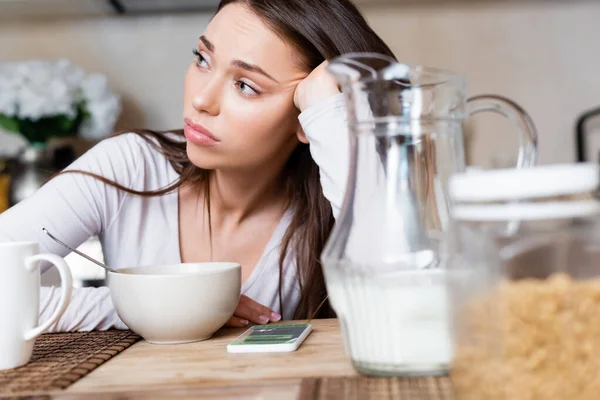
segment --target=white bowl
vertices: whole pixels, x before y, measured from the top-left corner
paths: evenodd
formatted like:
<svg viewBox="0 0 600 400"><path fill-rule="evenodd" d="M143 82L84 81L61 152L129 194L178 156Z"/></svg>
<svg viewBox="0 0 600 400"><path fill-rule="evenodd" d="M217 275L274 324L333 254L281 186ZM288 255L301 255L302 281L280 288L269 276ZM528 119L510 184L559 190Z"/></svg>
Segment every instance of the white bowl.
<svg viewBox="0 0 600 400"><path fill-rule="evenodd" d="M183 264L119 269L119 273L108 273L108 284L115 308L119 316L128 327L149 342L157 344L178 344L204 340L209 338L228 321L233 314L239 301L241 289L241 265L236 263L191 263Z"/></svg>

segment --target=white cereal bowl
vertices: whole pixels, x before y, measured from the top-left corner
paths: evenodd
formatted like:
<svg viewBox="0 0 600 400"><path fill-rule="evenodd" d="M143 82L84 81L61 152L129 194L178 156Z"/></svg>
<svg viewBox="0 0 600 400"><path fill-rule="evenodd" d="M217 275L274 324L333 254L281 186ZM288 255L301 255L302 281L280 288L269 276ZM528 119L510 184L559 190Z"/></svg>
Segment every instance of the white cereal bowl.
<svg viewBox="0 0 600 400"><path fill-rule="evenodd" d="M119 316L128 327L149 342L156 344L178 344L206 340L228 321L236 309L241 294L241 265L236 263L191 263L159 266L128 268L120 269L118 273L108 272L108 284L114 306Z"/></svg>

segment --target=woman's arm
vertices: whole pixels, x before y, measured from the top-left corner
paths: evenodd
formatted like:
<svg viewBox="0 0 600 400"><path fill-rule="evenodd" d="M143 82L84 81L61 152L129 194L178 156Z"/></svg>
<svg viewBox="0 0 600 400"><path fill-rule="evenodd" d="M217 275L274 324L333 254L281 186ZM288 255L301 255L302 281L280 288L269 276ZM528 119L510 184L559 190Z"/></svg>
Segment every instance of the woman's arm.
<svg viewBox="0 0 600 400"><path fill-rule="evenodd" d="M69 252L55 243L41 231L43 226L71 247L75 248L92 236L101 235L118 215L122 204L127 194L84 174L68 173L52 179L33 195L0 215L0 242L33 241L40 243L40 253L48 252L64 257ZM97 174L131 188L138 175L141 155L141 139L133 135L123 135L101 142L73 163L67 170L81 170ZM106 329L113 327L125 328L115 313L107 288L83 288L74 290L71 302L67 310L51 331ZM56 308L59 294L54 288L43 288L41 293L40 322L46 320Z"/></svg>
<svg viewBox="0 0 600 400"><path fill-rule="evenodd" d="M79 173L66 173L52 179L31 196L0 215L0 242L15 241L35 241L40 243L40 251L65 256L69 251L54 242L41 231L43 226L71 247L75 248L93 236L99 235L108 228L117 215L127 194L96 179ZM139 140L129 135L123 135L103 141L82 156L65 170L80 170L97 174L127 187L131 186L138 173L137 162L141 155Z"/></svg>
<svg viewBox="0 0 600 400"><path fill-rule="evenodd" d="M347 118L347 111L343 94L337 94L309 108L300 114L299 120L309 142L311 154L320 169L320 176L323 193L331 204L334 216L337 220L341 208L347 182L349 166L349 138Z"/></svg>
<svg viewBox="0 0 600 400"><path fill-rule="evenodd" d="M348 113L345 96L340 91L334 79L327 71L328 62L325 61L308 75L297 87L294 97L294 103L301 112L299 120L310 147L311 155L320 168L320 176L323 193L332 206L334 218L338 220L346 190L350 167L350 150L351 142ZM361 194L355 199L354 208L371 209L372 196L381 196L383 188L377 183L383 172L381 161L375 150L375 139L363 136L357 139L357 157L355 191ZM370 113L370 106L366 103L361 105L360 112ZM382 214L377 218L386 218Z"/></svg>
<svg viewBox="0 0 600 400"><path fill-rule="evenodd" d="M71 301L65 312L57 322L49 329L48 333L118 329L127 329L127 326L119 318L114 308L108 287L102 287L96 288L90 287L73 289ZM54 287L42 287L40 295L40 324L49 319L58 305L60 297L60 288Z"/></svg>

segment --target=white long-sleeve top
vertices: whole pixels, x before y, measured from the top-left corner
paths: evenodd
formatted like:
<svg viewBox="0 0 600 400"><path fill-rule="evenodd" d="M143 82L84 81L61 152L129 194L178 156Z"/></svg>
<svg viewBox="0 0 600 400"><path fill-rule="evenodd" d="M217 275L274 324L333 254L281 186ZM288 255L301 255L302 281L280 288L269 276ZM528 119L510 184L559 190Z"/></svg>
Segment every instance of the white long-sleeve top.
<svg viewBox="0 0 600 400"><path fill-rule="evenodd" d="M42 227L46 228L74 249L94 235L100 237L106 263L114 268L171 264L181 263L178 228L178 195L176 191L167 195L147 198L131 195L82 174L65 174L53 179L30 197L0 215L0 242L21 241L35 241L40 243L40 251L65 256L68 252L43 234ZM101 142L67 168L93 172L134 190L153 190L166 187L179 177L166 158L146 141L135 134L125 134ZM310 142L311 154L320 168L321 181L324 194L331 203L335 217L339 213L347 177L348 153L347 113L342 95L337 95L303 112L298 118ZM282 238L290 222L291 215L289 211L281 219L251 275L242 287L242 293L262 304L282 314L286 320L293 317L299 298L299 287L297 282L295 257L290 253L284 264L283 289L283 310L279 309L278 293L279 285L279 257ZM51 332L101 330L113 328L126 328L114 309L107 287L95 288L75 288L68 309L52 328ZM59 291L56 287L41 288L40 322L47 320L58 305Z"/></svg>

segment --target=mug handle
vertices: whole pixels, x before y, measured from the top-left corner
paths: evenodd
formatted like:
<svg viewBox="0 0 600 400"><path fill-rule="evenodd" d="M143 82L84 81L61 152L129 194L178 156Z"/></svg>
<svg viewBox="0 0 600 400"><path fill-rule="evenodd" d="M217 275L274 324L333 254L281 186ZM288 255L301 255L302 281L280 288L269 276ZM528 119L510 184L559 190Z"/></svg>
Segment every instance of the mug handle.
<svg viewBox="0 0 600 400"><path fill-rule="evenodd" d="M69 268L65 261L59 256L51 254L41 254L27 258L25 262L28 271L33 271L39 268L39 261L46 261L52 264L58 269L61 280L61 298L58 307L48 321L41 325L25 333L24 340L31 340L48 330L62 315L65 311L71 298L72 290L72 276Z"/></svg>
<svg viewBox="0 0 600 400"><path fill-rule="evenodd" d="M537 162L538 154L538 135L534 124L530 116L523 108L513 101L507 98L497 95L480 95L469 98L467 101L466 110L469 117L481 112L490 111L502 115L517 126L519 133L519 153L516 167L521 168L534 166Z"/></svg>

